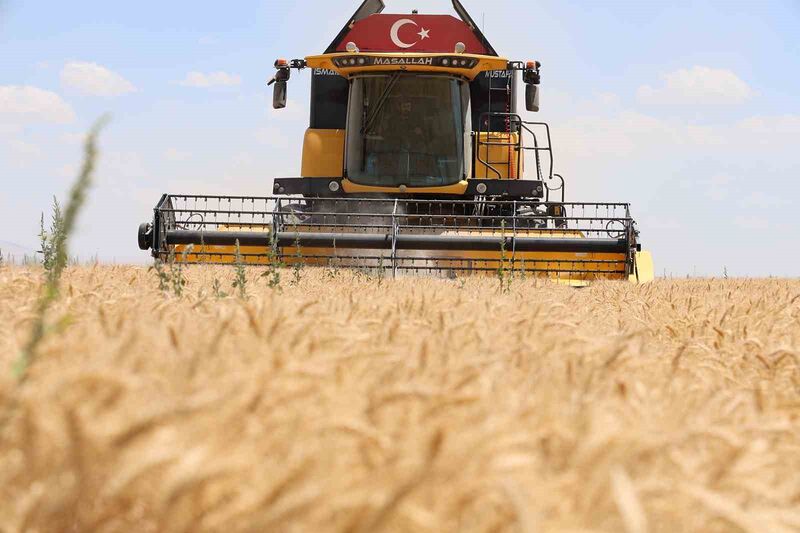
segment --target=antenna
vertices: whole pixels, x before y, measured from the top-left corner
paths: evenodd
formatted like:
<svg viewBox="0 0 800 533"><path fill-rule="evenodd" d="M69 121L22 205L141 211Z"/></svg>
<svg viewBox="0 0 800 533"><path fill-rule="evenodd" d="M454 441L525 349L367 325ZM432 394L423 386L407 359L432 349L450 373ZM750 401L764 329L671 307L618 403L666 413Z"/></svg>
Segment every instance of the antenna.
<svg viewBox="0 0 800 533"><path fill-rule="evenodd" d="M488 41L476 22L474 21L466 10L460 0L452 0L453 7L458 14L462 21L466 23L489 53L488 55L497 56L497 53ZM485 12L484 14L484 21L485 19Z"/></svg>

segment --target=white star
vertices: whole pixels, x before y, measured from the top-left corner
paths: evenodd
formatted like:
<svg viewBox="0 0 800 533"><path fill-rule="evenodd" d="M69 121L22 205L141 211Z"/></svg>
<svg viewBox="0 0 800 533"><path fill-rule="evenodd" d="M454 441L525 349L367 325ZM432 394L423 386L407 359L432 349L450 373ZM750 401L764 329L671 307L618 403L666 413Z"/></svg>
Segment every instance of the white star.
<svg viewBox="0 0 800 533"><path fill-rule="evenodd" d="M423 40L427 38L430 38L429 35L430 30L427 30L423 28L422 29L418 34L420 36L421 40Z"/></svg>

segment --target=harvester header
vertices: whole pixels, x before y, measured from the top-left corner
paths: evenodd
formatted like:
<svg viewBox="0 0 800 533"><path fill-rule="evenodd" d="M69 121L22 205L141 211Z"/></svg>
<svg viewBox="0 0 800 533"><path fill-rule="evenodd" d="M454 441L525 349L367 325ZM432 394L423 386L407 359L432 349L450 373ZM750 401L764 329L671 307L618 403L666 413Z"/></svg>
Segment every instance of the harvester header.
<svg viewBox="0 0 800 533"><path fill-rule="evenodd" d="M365 0L322 54L275 61L275 74L268 84L273 87L273 108L285 108L292 70L311 72L310 121L304 137L300 175L264 181L273 194L242 197L166 194L157 204L152 222L140 225L139 245L161 260L174 256L193 263L228 263L239 257L249 264L304 264L460 275L509 269L577 285L601 279L650 280L654 274L649 254L641 250L638 230L627 203L566 202L566 180L555 172L549 124L525 119L517 109L517 93L522 83L526 111L538 112L541 62L510 60L498 54L458 0L452 0L456 15L384 14L383 0Z"/></svg>

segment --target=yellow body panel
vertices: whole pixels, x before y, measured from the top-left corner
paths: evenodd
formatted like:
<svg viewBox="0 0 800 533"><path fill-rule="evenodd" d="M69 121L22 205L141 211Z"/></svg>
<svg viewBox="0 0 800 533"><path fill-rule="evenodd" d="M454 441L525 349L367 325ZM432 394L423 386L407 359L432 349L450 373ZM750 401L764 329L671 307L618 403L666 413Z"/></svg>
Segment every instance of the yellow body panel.
<svg viewBox="0 0 800 533"><path fill-rule="evenodd" d="M358 54L346 53L334 53L325 55L310 56L305 58L308 67L332 70L344 77L348 77L354 74L369 72L401 71L418 72L444 73L456 75L472 80L479 74L485 71L506 70L508 63L507 59L498 57L467 54L457 56L479 60L474 68L459 68L425 65L372 65L344 67L337 67L332 60L339 57L350 57ZM439 57L446 56L451 57L457 54L444 54L440 53L432 54L376 53L364 53L365 56L390 58L417 57Z"/></svg>
<svg viewBox="0 0 800 533"><path fill-rule="evenodd" d="M528 277L549 278L567 284L581 286L591 281L604 280L626 280L642 283L648 280L637 279L635 275L627 276L624 270L625 255L592 253L582 254L551 252L519 252L513 255L506 251L503 269ZM428 261L429 267L447 272L448 267L468 267L472 271L452 270L459 275L495 275L503 257L500 252L440 251L436 252L398 252L398 259ZM302 247L299 252L292 246L278 249L284 266L292 266L299 263L308 266L330 266L330 255L336 255L336 249ZM188 254L186 258L188 263L234 263L234 248L230 246L207 246L202 250L207 254L221 254L211 260L208 255ZM269 251L266 247L245 247L240 248L243 264L267 266L271 263L270 257L263 255ZM361 255L366 258L382 256L386 268L391 264L390 251L370 251ZM343 268L357 268L361 266L356 258L336 264ZM577 264L577 261L615 261L615 267L602 263ZM176 245L175 255L179 261L186 247ZM358 253L353 250L341 250L342 255L358 257ZM580 272L562 272L575 269Z"/></svg>
<svg viewBox="0 0 800 533"><path fill-rule="evenodd" d="M643 251L635 253L634 271L630 277L630 282L641 283L646 283L654 280L655 276L654 271L654 265L651 253L648 251Z"/></svg>
<svg viewBox="0 0 800 533"><path fill-rule="evenodd" d="M444 194L461 195L465 193L468 186L467 180L462 180L454 184L440 187L409 187L405 189L404 194L420 193L423 194ZM397 187L382 187L363 185L344 179L342 182L342 190L346 193L392 193L399 194L401 190Z"/></svg>
<svg viewBox="0 0 800 533"><path fill-rule="evenodd" d="M518 157L519 154L515 147L519 141L519 133L481 132L479 136L474 164L476 178L487 179L518 179L522 177L524 172L524 157ZM482 143L507 143L510 145L482 144ZM517 168L518 159L522 168ZM489 163L491 168L479 160Z"/></svg>
<svg viewBox="0 0 800 533"><path fill-rule="evenodd" d="M306 132L304 138L301 173L302 177L339 177L343 176L344 154L345 130L313 129L308 128Z"/></svg>

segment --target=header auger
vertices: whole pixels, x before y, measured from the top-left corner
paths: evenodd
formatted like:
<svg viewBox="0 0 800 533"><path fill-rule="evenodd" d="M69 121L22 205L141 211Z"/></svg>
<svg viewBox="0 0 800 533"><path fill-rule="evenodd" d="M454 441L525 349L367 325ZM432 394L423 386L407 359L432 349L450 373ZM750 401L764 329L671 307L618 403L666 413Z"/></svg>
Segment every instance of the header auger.
<svg viewBox="0 0 800 533"><path fill-rule="evenodd" d="M540 62L511 61L498 55L458 0L452 2L459 19L448 15L385 15L383 0L365 0L323 54L275 62L273 108L284 108L292 70L311 70L311 119L303 144L301 177L275 178L271 195L242 197L164 194L155 209L153 221L139 227L139 246L161 259L171 256L193 263L231 263L238 248L245 264L294 264L417 271L455 275L508 269L578 285L603 278L645 282L654 278L650 254L642 252L628 204L565 202L565 179L554 172L549 125L524 119L517 111L517 85L524 82L526 111L539 111Z"/></svg>

